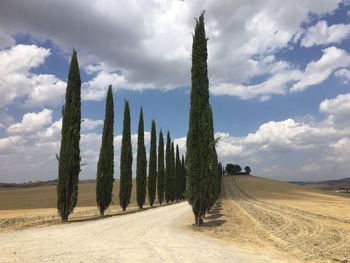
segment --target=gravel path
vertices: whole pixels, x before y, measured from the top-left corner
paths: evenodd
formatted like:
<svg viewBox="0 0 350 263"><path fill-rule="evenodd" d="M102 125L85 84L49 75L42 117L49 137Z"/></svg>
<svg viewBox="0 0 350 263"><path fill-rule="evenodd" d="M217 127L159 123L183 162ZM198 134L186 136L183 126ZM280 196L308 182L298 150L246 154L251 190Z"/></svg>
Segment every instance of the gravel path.
<svg viewBox="0 0 350 263"><path fill-rule="evenodd" d="M177 204L126 215L106 218L101 220L63 224L54 226L28 229L20 231L0 233L0 262L153 262L271 262L281 262L265 256L243 251L216 241L191 232L182 227L184 218L191 210L187 202Z"/></svg>

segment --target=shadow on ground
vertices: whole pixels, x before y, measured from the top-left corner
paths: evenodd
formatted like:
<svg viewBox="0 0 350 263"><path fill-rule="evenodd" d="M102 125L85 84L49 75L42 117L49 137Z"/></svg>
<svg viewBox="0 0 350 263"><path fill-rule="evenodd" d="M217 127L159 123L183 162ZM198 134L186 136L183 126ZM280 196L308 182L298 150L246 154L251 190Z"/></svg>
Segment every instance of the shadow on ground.
<svg viewBox="0 0 350 263"><path fill-rule="evenodd" d="M219 202L214 205L214 206L208 213L205 218L205 222L203 222L202 226L205 227L215 227L223 225L226 221L227 220L219 219L224 215L219 212L223 210L221 202Z"/></svg>

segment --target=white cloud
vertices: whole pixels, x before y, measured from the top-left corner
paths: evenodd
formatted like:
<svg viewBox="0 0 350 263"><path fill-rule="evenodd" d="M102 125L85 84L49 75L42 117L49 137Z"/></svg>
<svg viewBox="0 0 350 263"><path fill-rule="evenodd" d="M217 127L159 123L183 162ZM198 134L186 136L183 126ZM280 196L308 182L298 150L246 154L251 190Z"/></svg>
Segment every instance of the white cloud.
<svg viewBox="0 0 350 263"><path fill-rule="evenodd" d="M111 84L114 90L116 88L126 84L126 82L125 77L117 73L111 73L109 74L105 72L101 71L92 79L88 82L83 83L82 94L82 99L85 100L101 100L105 98L107 93L107 89Z"/></svg>
<svg viewBox="0 0 350 263"><path fill-rule="evenodd" d="M347 84L349 82L350 78L350 70L344 68L339 70L334 73L335 76L343 79L343 84Z"/></svg>
<svg viewBox="0 0 350 263"><path fill-rule="evenodd" d="M38 75L31 73L31 70L36 68L44 63L45 59L50 55L50 50L33 45L24 45L20 44L15 46L10 49L0 50L0 91L2 95L0 99L0 107L3 107L12 103L17 99L23 97L28 97L24 103L25 106L30 107L35 106L56 105L61 102L63 97L65 84L54 76L52 75Z"/></svg>
<svg viewBox="0 0 350 263"><path fill-rule="evenodd" d="M350 66L350 56L345 50L337 48L333 46L323 49L323 55L319 60L310 62L307 66L302 76L299 81L292 86L291 91L294 92L299 92L317 84L319 84L328 78L335 70L340 68Z"/></svg>
<svg viewBox="0 0 350 263"><path fill-rule="evenodd" d="M31 134L40 131L42 131L44 128L52 123L52 111L47 109L43 109L41 112L35 113L28 113L24 114L24 115L21 122L13 124L8 127L6 131L10 134Z"/></svg>
<svg viewBox="0 0 350 263"><path fill-rule="evenodd" d="M210 88L210 92L214 95L226 95L237 96L243 99L249 99L253 98L260 97L262 101L269 99L269 96L278 94L279 95L285 94L288 90L288 84L293 81L299 80L302 74L299 70L282 70L269 78L265 81L261 83L253 85L237 85L226 83L214 85Z"/></svg>
<svg viewBox="0 0 350 263"><path fill-rule="evenodd" d="M264 81L260 83L252 85L244 85L228 83L219 83L213 84L210 88L211 93L214 95L226 95L237 96L243 99L260 98L261 102L269 99L271 95L282 95L288 92L299 92L323 82L336 70L350 65L350 55L344 50L333 46L323 49L323 56L318 60L309 62L303 71L294 68L290 65L288 63L279 61L279 65L273 64L274 60L264 61L264 68L270 68L267 72L271 72L271 76Z"/></svg>
<svg viewBox="0 0 350 263"><path fill-rule="evenodd" d="M320 111L326 115L323 120L316 121L308 116L305 118L291 118L280 121L271 121L264 123L254 132L242 137L235 137L227 133L217 132L214 136L220 138L217 148L219 158L224 164L228 163L240 163L242 166L249 165L253 168L253 174L289 180L319 180L333 178L341 178L347 176L349 167L350 135L350 122L345 120L349 120L350 94L344 94L332 99L324 100L320 105Z"/></svg>
<svg viewBox="0 0 350 263"><path fill-rule="evenodd" d="M11 151L14 148L12 147L18 146L24 142L24 140L22 137L18 136L10 136L6 138L0 138L0 153L2 154L5 152Z"/></svg>
<svg viewBox="0 0 350 263"><path fill-rule="evenodd" d="M317 24L313 26L308 28L301 42L301 46L306 47L311 47L315 45L318 45L334 43L341 43L345 39L350 36L350 24L337 24L328 26L326 20L322 20L317 22Z"/></svg>
<svg viewBox="0 0 350 263"><path fill-rule="evenodd" d="M268 73L264 66L263 57L271 55L282 48L286 48L300 30L300 26L311 14L322 15L331 12L338 7L340 0L320 1L311 1L297 0L292 3L287 3L275 0L267 1L239 1L233 5L233 1L132 1L122 0L117 2L109 0L86 6L83 1L62 1L54 4L41 0L24 4L20 1L15 0L6 3L0 11L0 25L12 34L22 32L41 39L49 39L62 50L69 53L72 46L78 47L80 64L90 73L97 73L96 80L86 84L90 88L84 90L83 97L90 100L102 98L109 84L113 84L118 88L137 90L148 88L169 89L188 85L190 81L189 77L191 46L194 18L199 15L200 10L207 10L206 19L208 38L210 81L215 84L227 83L235 87L245 86L241 83L248 83L251 78ZM76 16L76 11L84 9L85 16ZM44 3L46 8L44 13L39 11ZM106 71L107 76L101 73L102 68ZM278 67L279 62L275 60L274 64ZM273 92L281 93L282 88Z"/></svg>
<svg viewBox="0 0 350 263"><path fill-rule="evenodd" d="M241 137L235 137L227 133L219 132L215 133L215 138L220 138L217 147L218 156L224 165L229 162L238 163L242 166L249 165L253 170L253 174L288 180L314 180L329 179L331 174L335 178L344 177L348 170L347 166L350 146L350 124L346 126L337 126L335 122L328 121L331 117L337 119L348 111L350 94L344 94L332 99L324 100L320 105L320 111L326 115L324 120L317 121L309 116L305 118L291 118L280 121L270 121L261 125L256 131ZM38 179L57 178L57 162L54 154L59 152L59 144L61 124L61 120L53 122L48 117L46 122L30 121L41 124L27 130L31 131L38 130L35 137L25 136L30 140L24 141L21 136L12 136L0 139L0 163L14 164L19 156L23 156L23 162L14 169L7 169L4 165L2 169L3 180L11 181L12 175L23 173L23 177L15 177L18 181ZM83 133L81 137L81 150L82 162L87 164L81 174L81 178L94 178L101 141L101 133ZM116 135L114 140L116 169L114 177L119 178L119 155L122 135ZM181 152L185 153L186 137L174 138L174 145L178 144ZM132 145L135 159L137 145L137 134L132 134ZM30 119L24 116L22 122L18 125L22 133ZM150 132L145 132L145 141L147 152L149 151ZM101 121L91 120L89 128L93 129L96 125L100 125ZM134 158L133 167L134 172L136 163ZM38 112L33 119L37 119ZM333 171L336 166L337 172Z"/></svg>
<svg viewBox="0 0 350 263"><path fill-rule="evenodd" d="M15 122L13 117L6 112L8 111L0 109L0 129L2 129L7 128L7 127Z"/></svg>
<svg viewBox="0 0 350 263"><path fill-rule="evenodd" d="M344 137L335 143L331 144L330 146L333 153L332 155L328 156L328 159L333 160L338 163L349 162L350 160L350 140L348 137Z"/></svg>
<svg viewBox="0 0 350 263"><path fill-rule="evenodd" d="M62 118L58 119L60 120L54 122L48 127L44 130L37 133L37 139L41 142L58 141L60 138L61 134L62 122Z"/></svg>
<svg viewBox="0 0 350 263"><path fill-rule="evenodd" d="M84 122L83 120L81 127L83 131L89 131L93 130L98 127L103 125L103 120L93 120L88 118L84 118Z"/></svg>
<svg viewBox="0 0 350 263"><path fill-rule="evenodd" d="M326 113L328 116L328 121L333 125L337 127L349 127L350 125L350 94L348 93L346 94L342 94L333 99L327 99L321 102L319 109L320 109L320 112Z"/></svg>
<svg viewBox="0 0 350 263"><path fill-rule="evenodd" d="M53 75L47 75L39 74L41 75L36 75L32 77L30 83L31 89L28 94L28 97L24 103L24 107L34 107L40 105L46 105L55 106L59 105L63 103L63 99L66 89L66 83L60 80Z"/></svg>

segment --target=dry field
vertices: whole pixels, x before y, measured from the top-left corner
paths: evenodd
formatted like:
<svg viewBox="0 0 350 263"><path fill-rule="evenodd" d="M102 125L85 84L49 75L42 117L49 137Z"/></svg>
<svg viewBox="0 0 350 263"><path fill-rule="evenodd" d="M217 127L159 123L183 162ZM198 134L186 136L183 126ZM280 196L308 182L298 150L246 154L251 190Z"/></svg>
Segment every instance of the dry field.
<svg viewBox="0 0 350 263"><path fill-rule="evenodd" d="M16 230L32 226L39 226L60 223L60 218L57 213L56 204L56 185L41 185L43 186L27 187L23 188L19 187L9 187L11 188L0 187L0 232L11 230ZM79 184L79 193L77 206L70 217L70 221L82 221L95 219L100 216L96 206L95 195L95 182L83 182ZM119 214L123 213L119 205L119 181L115 181L113 188L113 203L108 210L106 214L107 216ZM136 203L136 182L133 182L133 186L131 202L126 212L133 212L139 210ZM145 208L148 207L147 197Z"/></svg>
<svg viewBox="0 0 350 263"><path fill-rule="evenodd" d="M263 178L250 176L240 176L236 177L224 177L223 182L221 199L215 208L206 219L206 227L199 231L239 247L271 254L291 262L350 262L350 195L333 193L317 189L310 186L300 186Z"/></svg>

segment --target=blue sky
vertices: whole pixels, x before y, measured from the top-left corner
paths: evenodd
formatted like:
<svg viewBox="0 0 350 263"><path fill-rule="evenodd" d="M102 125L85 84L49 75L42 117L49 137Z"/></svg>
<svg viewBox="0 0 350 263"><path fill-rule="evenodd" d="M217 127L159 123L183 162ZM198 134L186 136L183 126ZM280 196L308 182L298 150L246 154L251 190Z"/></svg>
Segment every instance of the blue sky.
<svg viewBox="0 0 350 263"><path fill-rule="evenodd" d="M115 133L116 163L115 178L119 177L119 152L124 100L130 100L133 138L135 143L140 106L144 108L145 130L149 131L152 118L156 120L158 129L169 130L183 153L185 153L185 139L188 127L190 85L191 37L195 22L193 17L198 16L201 10L206 10L206 27L208 39L210 89L216 135L220 140L217 146L218 156L223 163L231 162L251 166L254 174L283 180L319 180L348 177L350 152L350 5L349 1L299 1L289 4L278 1L152 1L145 3L134 1L98 1L87 8L82 1L61 1L55 4L38 1L14 1L0 4L0 58L4 63L0 70L0 90L3 95L0 102L0 182L17 182L53 179L57 178L57 162L54 157L59 150L61 108L63 104L70 54L73 47L77 49L82 81L82 114L84 118L81 145L83 162L87 163L81 174L82 180L95 177L105 103L104 98L109 84L113 85L115 104ZM78 16L79 10L84 10L84 14Z"/></svg>

